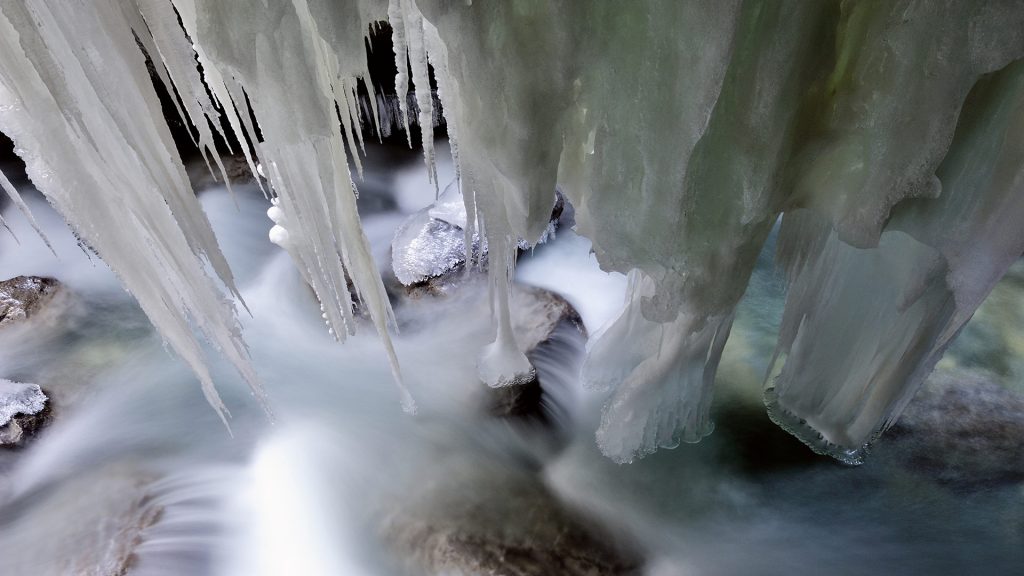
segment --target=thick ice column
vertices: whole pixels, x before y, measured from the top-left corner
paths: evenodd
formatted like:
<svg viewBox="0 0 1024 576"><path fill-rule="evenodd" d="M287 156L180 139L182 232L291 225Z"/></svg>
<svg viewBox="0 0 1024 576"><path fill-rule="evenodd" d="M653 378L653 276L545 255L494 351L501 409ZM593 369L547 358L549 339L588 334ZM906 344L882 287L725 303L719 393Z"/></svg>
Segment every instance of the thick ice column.
<svg viewBox="0 0 1024 576"><path fill-rule="evenodd" d="M935 198L941 191L935 172L948 148L962 103L977 79L983 74L998 70L1014 59L1024 57L1024 10L1017 0L989 0L965 2L957 0L926 1L900 0L881 2L843 2L841 19L836 32L834 66L825 84L815 87L817 101L806 109L806 139L793 160L800 166L794 178L792 207L810 207L828 216L843 241L865 248L875 245L892 208L904 198Z"/></svg>
<svg viewBox="0 0 1024 576"><path fill-rule="evenodd" d="M143 59L120 6L110 0L86 4L44 0L4 1L0 3L0 129L15 141L31 178L88 246L96 251L118 275L167 342L198 374L209 402L223 415L225 410L216 393L191 325L195 325L237 368L261 400L263 395L248 359L232 306L205 271L201 257L209 262L230 291L237 294L227 265L188 181L163 118Z"/></svg>
<svg viewBox="0 0 1024 576"><path fill-rule="evenodd" d="M666 116L640 114L630 123L613 101L630 97L622 86L597 84L580 94L596 99L582 104L587 111L580 128L594 122L593 153L568 148L562 163L570 177L578 177L577 200L582 206L581 228L593 235L603 267L636 266L633 294L620 317L595 338L583 369L586 382L613 388L597 434L602 451L617 461L627 461L681 441L695 442L712 430L708 410L718 361L730 330L735 307L746 287L758 253L786 198L785 163L798 137L798 116L806 87L823 76L828 59L807 47L830 42L829 24L836 15L829 5L750 3L730 20L714 10L662 18L703 28L726 27L714 44L697 51L683 44L673 48L669 61L690 73L678 73L676 90L646 97L639 110L662 110ZM670 72L645 63L665 39L635 50L623 70L653 68L622 85L657 83ZM695 10L698 5L679 5L676 10ZM671 29L659 31L676 43ZM765 87L760 80L769 77L778 79ZM615 50L608 58L627 58ZM638 142L634 147L623 146L623 141Z"/></svg>
<svg viewBox="0 0 1024 576"><path fill-rule="evenodd" d="M790 285L776 357L767 382L766 398L772 418L817 451L829 454L849 463L860 463L874 438L894 422L953 339L997 281L1024 250L1024 152L1024 64L1019 61L975 85L963 108L950 149L936 173L943 192L938 198L906 201L896 206L876 248L859 249L842 241L823 215L801 210L785 216L779 247L781 260L787 266Z"/></svg>
<svg viewBox="0 0 1024 576"><path fill-rule="evenodd" d="M627 305L619 316L591 340L584 369L584 379L592 387L612 390L612 395L602 414L601 423L596 435L601 452L617 462L630 462L664 447L673 448L684 442L696 442L714 430L709 414L716 368L732 325L733 315L730 311L720 317L708 317L683 310L674 321L661 323L648 320L642 313L641 301L654 293L656 283L637 269L630 273Z"/></svg>

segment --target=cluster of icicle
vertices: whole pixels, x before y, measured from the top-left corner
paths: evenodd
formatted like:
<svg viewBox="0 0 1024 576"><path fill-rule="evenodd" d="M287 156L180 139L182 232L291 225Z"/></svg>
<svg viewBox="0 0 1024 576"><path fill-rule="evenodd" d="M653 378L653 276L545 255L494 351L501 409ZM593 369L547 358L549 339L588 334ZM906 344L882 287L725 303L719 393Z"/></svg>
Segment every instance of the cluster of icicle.
<svg viewBox="0 0 1024 576"><path fill-rule="evenodd" d="M212 141L224 115L252 168L259 160L270 182L278 220L287 222L287 247L323 305L325 320L338 338L354 330L351 289L366 308L398 369L386 330L393 317L358 221L350 163L360 173L361 126L379 118L360 114L357 83L368 84L364 41L370 27L387 18L393 29L400 96L414 85L420 124L428 127L435 115L427 63L432 67L466 203L468 239L483 233L489 244L497 339L480 356L481 377L493 386L517 381L531 369L510 331L507 301L517 241L536 242L548 224L556 182L576 208L578 231L590 238L602 267L631 274L626 308L591 343L584 379L611 391L597 435L602 452L619 462L710 433L708 410L717 365L759 250L783 212L779 257L788 273L789 293L766 396L772 418L817 450L857 463L872 439L894 420L970 315L1024 248L1024 3L1014 0L853 1L755 0L518 1L372 0L0 0L0 130L13 137L35 183L89 245L115 270L169 343L197 372L212 403L222 411L191 328L193 324L235 364L259 395L226 290L239 300L230 272L183 173L138 44L153 58L159 79L178 94L178 112L195 128L197 144L220 168ZM436 187L431 136L426 129L421 144ZM399 96L402 121L409 124L410 106Z"/></svg>

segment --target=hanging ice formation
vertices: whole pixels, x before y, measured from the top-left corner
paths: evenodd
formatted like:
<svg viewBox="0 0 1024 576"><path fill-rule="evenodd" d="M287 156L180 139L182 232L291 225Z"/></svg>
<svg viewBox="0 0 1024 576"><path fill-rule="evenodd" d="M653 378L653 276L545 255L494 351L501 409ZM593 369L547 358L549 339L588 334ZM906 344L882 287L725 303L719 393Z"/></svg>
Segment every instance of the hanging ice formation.
<svg viewBox="0 0 1024 576"><path fill-rule="evenodd" d="M220 166L213 145L223 115L253 170L259 160L271 184L276 240L286 247L322 302L326 324L339 339L354 330L351 287L372 318L399 373L387 332L391 311L359 224L350 161L360 173L361 126L379 121L378 109L363 113L356 93L360 81L369 89L364 42L370 26L388 18L393 28L401 122L411 121L405 91L414 87L420 124L435 119L428 62L433 70L466 205L466 247L476 234L487 238L497 337L481 354L480 375L491 385L515 384L532 371L508 327L508 292L517 241L535 242L547 227L556 182L575 206L579 231L590 238L602 267L631 274L631 293L623 313L591 343L584 379L611 391L597 436L602 451L621 462L710 433L708 410L718 361L758 252L778 216L785 213L779 253L791 285L766 397L772 418L817 450L857 463L871 440L892 422L989 290L1024 249L1024 4L1016 0L855 1L743 0L601 2L390 0L105 0L0 0L0 130L13 138L34 182L81 236L116 271L165 338L198 374L212 403L220 409L191 324L222 350L258 392L226 291L238 297L226 264L187 180L159 109L140 45L154 61L158 79L178 94L178 112L194 127L197 145ZM421 141L432 182L437 185L430 134Z"/></svg>

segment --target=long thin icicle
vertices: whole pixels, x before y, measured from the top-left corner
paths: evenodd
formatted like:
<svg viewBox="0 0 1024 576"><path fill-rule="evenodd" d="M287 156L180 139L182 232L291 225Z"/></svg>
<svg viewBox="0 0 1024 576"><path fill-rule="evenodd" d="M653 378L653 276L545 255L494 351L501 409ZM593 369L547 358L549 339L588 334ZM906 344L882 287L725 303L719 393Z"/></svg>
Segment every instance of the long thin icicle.
<svg viewBox="0 0 1024 576"><path fill-rule="evenodd" d="M30 209L24 201L19 193L2 171L0 171L0 185L11 200L54 255L57 256L56 252L35 219ZM6 221L3 226L7 227Z"/></svg>

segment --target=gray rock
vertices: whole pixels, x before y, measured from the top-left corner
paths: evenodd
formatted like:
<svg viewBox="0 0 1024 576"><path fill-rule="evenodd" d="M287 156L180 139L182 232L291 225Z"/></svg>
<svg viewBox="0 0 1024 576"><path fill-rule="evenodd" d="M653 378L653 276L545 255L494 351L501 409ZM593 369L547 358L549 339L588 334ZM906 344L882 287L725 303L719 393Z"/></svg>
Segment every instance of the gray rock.
<svg viewBox="0 0 1024 576"><path fill-rule="evenodd" d="M224 186L223 175L215 164L211 163L208 168L207 163L196 157L191 161L186 163L186 172L194 190L198 192L217 186ZM232 186L255 183L255 179L246 161L243 156L232 156L226 155L220 157L229 182Z"/></svg>
<svg viewBox="0 0 1024 576"><path fill-rule="evenodd" d="M0 328L32 317L40 313L55 297L61 290L61 285L56 279L32 276L20 276L0 282Z"/></svg>
<svg viewBox="0 0 1024 576"><path fill-rule="evenodd" d="M1024 396L1006 388L980 374L964 372L936 372L925 387L918 393L900 418L881 440L887 443L886 449L895 451L903 465L911 471L929 476L941 483L967 489L1024 482Z"/></svg>
<svg viewBox="0 0 1024 576"><path fill-rule="evenodd" d="M577 312L564 298L550 291L534 287L514 284L510 299L510 308L513 331L519 344L528 358L536 366L534 357L542 347L549 344L555 333L561 326L567 326L581 334L585 334L582 322ZM553 384L543 381L546 372L538 370L532 380L517 385L488 388L490 400L489 413L501 417L534 418L545 420L546 416L543 408L544 386Z"/></svg>
<svg viewBox="0 0 1024 576"><path fill-rule="evenodd" d="M640 558L632 547L594 529L594 525L564 506L534 477L501 468L452 466L464 472L424 491L386 521L382 529L383 539L399 558L406 558L411 565L407 567L411 573L504 576L602 576L640 574ZM490 490L480 491L482 485L491 486Z"/></svg>
<svg viewBox="0 0 1024 576"><path fill-rule="evenodd" d="M152 484L155 479L152 474L128 463L121 462L94 469L85 468L44 490L30 495L31 503L21 499L8 503L3 512L19 511L4 518L3 536L0 540L0 573L39 576L122 576L132 573L137 563L136 551L142 542L144 531L160 520L163 508L151 495ZM172 570L176 574L186 573Z"/></svg>

